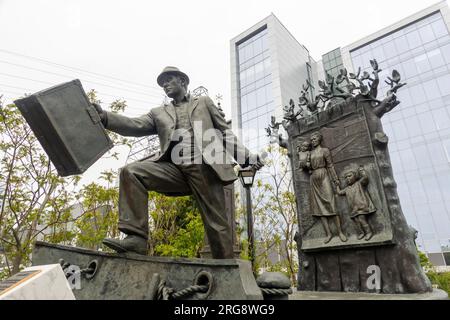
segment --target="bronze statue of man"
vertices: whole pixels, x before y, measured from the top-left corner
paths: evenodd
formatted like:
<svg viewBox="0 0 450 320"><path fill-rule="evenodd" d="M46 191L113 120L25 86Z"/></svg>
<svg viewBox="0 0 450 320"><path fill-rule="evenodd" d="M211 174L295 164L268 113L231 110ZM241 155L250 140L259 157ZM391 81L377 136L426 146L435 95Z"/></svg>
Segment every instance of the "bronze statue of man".
<svg viewBox="0 0 450 320"><path fill-rule="evenodd" d="M220 110L216 107L212 99L207 96L192 97L188 92L189 77L175 67L166 67L158 77L157 82L172 101L152 109L145 115L135 118L131 118L105 111L98 105L94 104L106 129L125 136L144 136L158 134L160 142L160 154L150 159L141 160L127 165L120 170L119 218L119 230L128 235L123 240L113 239L105 239L102 243L118 252L133 252L146 255L149 229L148 224L148 191L154 191L171 196L192 194L198 203L213 258L220 259L233 258L232 232L226 216L224 185L232 183L237 179L230 158L234 158L239 165L244 166L252 165L256 171L263 166L259 156L251 154L237 139L230 129Z"/></svg>

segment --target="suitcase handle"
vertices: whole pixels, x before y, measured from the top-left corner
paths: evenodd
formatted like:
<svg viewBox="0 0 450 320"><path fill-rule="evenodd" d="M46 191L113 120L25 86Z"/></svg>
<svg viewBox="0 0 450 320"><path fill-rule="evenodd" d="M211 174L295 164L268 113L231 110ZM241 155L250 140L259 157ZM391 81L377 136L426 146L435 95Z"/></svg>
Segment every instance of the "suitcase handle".
<svg viewBox="0 0 450 320"><path fill-rule="evenodd" d="M91 106L86 109L86 110L90 117L93 123L96 124L100 122L101 122L100 116L98 114L94 107Z"/></svg>

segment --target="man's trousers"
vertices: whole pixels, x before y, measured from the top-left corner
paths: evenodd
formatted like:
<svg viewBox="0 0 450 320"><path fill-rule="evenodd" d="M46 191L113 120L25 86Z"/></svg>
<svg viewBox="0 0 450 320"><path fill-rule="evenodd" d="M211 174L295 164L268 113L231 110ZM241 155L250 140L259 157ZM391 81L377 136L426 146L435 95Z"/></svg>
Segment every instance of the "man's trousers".
<svg viewBox="0 0 450 320"><path fill-rule="evenodd" d="M148 208L148 191L154 191L165 194L193 195L198 203L205 230L211 249L212 257L216 259L233 258L233 244L231 227L227 220L225 202L224 185L210 166L203 164L176 165L170 162L156 162L145 160L132 163L122 168L120 175L119 218L119 230L127 234L136 234L148 239L149 228L148 221L149 217Z"/></svg>

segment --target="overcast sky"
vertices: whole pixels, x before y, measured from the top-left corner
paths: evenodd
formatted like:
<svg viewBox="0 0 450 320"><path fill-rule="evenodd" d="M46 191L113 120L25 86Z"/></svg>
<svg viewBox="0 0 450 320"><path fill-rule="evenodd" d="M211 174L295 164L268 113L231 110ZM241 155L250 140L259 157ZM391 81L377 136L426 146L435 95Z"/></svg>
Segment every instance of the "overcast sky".
<svg viewBox="0 0 450 320"><path fill-rule="evenodd" d="M225 1L199 0L142 1L134 0L121 1L107 0L0 0L0 92L7 102L25 92L34 92L65 81L80 78L86 90L96 88L105 105L118 97L128 101L128 115L134 115L143 113L163 100L163 93L156 83L156 77L167 64L177 66L191 77L191 89L201 85L205 86L212 97L219 93L223 96L222 106L230 119L230 39L269 15L273 12L300 43L307 47L314 59L319 60L323 54L340 46L345 46L439 1L433 0L339 0L286 1L280 0L229 0ZM123 165L125 155L114 166ZM95 170L106 165L96 164Z"/></svg>

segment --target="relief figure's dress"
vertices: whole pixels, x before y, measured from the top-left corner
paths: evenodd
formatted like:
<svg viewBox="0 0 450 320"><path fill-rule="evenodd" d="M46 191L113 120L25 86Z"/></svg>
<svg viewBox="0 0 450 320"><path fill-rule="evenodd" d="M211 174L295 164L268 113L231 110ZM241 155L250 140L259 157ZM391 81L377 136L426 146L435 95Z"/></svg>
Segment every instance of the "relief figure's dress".
<svg viewBox="0 0 450 320"><path fill-rule="evenodd" d="M334 192L330 178L329 171L335 174L334 168L329 149L318 146L311 151L310 160L312 172L310 178L310 202L312 215L318 217L323 217L336 216L337 214L336 204Z"/></svg>

